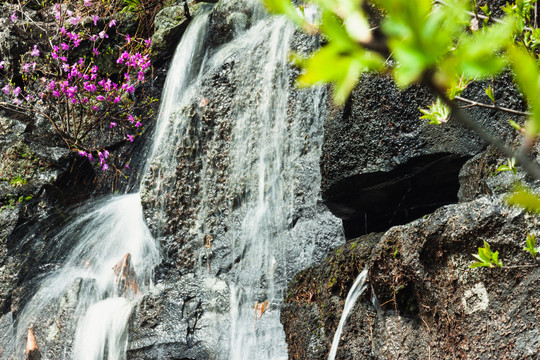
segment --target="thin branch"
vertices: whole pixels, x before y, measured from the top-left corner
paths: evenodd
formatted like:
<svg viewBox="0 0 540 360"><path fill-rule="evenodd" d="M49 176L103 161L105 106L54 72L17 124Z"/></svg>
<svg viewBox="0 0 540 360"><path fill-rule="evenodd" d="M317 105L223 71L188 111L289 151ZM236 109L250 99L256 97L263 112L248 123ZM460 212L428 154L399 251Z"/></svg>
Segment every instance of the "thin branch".
<svg viewBox="0 0 540 360"><path fill-rule="evenodd" d="M483 20L491 20L497 23L505 24L506 22L502 20L495 18L491 18L484 15L479 14L475 15L475 14L476 13L468 11L464 11L472 17L477 17ZM442 0L435 0L435 3L446 6L451 6L446 1ZM533 28L531 28L526 26L522 29L529 31L533 31Z"/></svg>
<svg viewBox="0 0 540 360"><path fill-rule="evenodd" d="M527 173L536 179L540 179L540 165L537 163L531 160L527 154L521 151L517 152L513 150L505 144L498 138L486 129L464 111L453 101L448 98L445 92L436 86L431 76L427 74L424 83L427 86L450 108L454 119L463 125L474 131L478 135L487 142L495 147L509 158L515 158L517 163L519 163Z"/></svg>
<svg viewBox="0 0 540 360"><path fill-rule="evenodd" d="M482 103L465 98L456 95L455 99L469 104L471 105L465 107L471 107L475 106L487 108L506 112L522 116L529 116L532 114L529 112L525 112L512 109L495 105L496 104L488 104Z"/></svg>

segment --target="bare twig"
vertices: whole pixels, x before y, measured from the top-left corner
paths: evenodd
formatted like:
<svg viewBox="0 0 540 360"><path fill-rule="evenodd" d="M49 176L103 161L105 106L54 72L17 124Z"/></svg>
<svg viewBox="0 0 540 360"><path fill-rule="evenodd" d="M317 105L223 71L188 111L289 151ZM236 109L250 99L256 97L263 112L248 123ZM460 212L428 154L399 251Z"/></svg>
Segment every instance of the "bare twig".
<svg viewBox="0 0 540 360"><path fill-rule="evenodd" d="M532 114L529 112L525 112L512 109L495 105L496 104L488 104L482 103L465 98L456 95L455 99L470 104L467 107L475 106L493 109L510 113L517 115L524 116L529 116Z"/></svg>

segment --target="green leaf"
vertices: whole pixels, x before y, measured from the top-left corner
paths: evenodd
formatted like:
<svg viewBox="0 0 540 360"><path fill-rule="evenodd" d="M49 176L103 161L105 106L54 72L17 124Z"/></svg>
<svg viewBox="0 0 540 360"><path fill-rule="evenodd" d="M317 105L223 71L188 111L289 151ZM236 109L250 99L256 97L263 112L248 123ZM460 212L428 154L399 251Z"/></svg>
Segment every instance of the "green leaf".
<svg viewBox="0 0 540 360"><path fill-rule="evenodd" d="M539 133L540 129L540 79L538 67L535 59L524 50L515 46L513 46L508 48L508 55L511 60L512 68L514 73L515 79L526 98L528 103L531 108L531 113L527 126L527 133L532 136L534 136Z"/></svg>
<svg viewBox="0 0 540 360"><path fill-rule="evenodd" d="M520 207L530 212L536 213L540 213L540 197L534 193L530 190L522 186L518 186L506 199L507 203L514 206Z"/></svg>
<svg viewBox="0 0 540 360"><path fill-rule="evenodd" d="M509 120L510 125L515 129L519 131L522 131L522 127L516 122L512 120Z"/></svg>
<svg viewBox="0 0 540 360"><path fill-rule="evenodd" d="M440 98L437 98L436 102L429 106L428 105L428 109L419 109L424 115L419 118L422 119L426 119L430 120L429 124L434 124L438 125L444 123L448 121L450 114L450 109L444 104Z"/></svg>
<svg viewBox="0 0 540 360"><path fill-rule="evenodd" d="M526 244L527 246L523 248L523 250L528 252L531 254L534 259L536 259L537 254L540 250L540 248L535 247L536 244L535 235L533 232L532 234L528 233L527 235Z"/></svg>
<svg viewBox="0 0 540 360"><path fill-rule="evenodd" d="M302 25L304 21L301 15L297 9L291 4L290 0L263 0L265 7L272 13L285 15L291 20L298 25Z"/></svg>
<svg viewBox="0 0 540 360"><path fill-rule="evenodd" d="M383 59L376 54L364 50L356 45L344 48L340 43L330 42L306 60L300 60L296 58L295 62L304 68L304 73L297 78L297 85L302 87L309 86L325 82L332 82L335 84L334 93L334 101L338 104L343 104L356 84L361 72L369 70L380 70L383 65Z"/></svg>
<svg viewBox="0 0 540 360"><path fill-rule="evenodd" d="M485 91L490 100L494 103L495 103L495 100L493 90L490 84L488 87L488 88L485 89Z"/></svg>
<svg viewBox="0 0 540 360"><path fill-rule="evenodd" d="M498 258L498 251L493 253L490 248L489 244L484 240L484 247L478 247L478 254L473 254L471 255L480 261L476 262L470 265L470 268L483 267L494 267L495 265L501 267L503 266L502 262Z"/></svg>
<svg viewBox="0 0 540 360"><path fill-rule="evenodd" d="M491 265L488 263L480 262L476 262L474 263L469 266L471 268L484 267L488 267Z"/></svg>

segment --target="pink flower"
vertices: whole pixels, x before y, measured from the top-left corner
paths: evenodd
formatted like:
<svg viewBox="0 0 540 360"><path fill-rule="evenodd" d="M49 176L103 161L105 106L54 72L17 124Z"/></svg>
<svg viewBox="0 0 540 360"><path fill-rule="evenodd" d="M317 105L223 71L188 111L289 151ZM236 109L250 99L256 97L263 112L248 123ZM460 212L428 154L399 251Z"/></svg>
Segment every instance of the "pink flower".
<svg viewBox="0 0 540 360"><path fill-rule="evenodd" d="M15 22L18 18L15 11L14 13L13 11L13 13L10 17L11 22Z"/></svg>
<svg viewBox="0 0 540 360"><path fill-rule="evenodd" d="M94 26L98 25L97 24L98 19L99 21L99 16L95 15L93 15L92 18Z"/></svg>
<svg viewBox="0 0 540 360"><path fill-rule="evenodd" d="M81 18L79 17L72 17L74 18L70 18L69 21L71 24L72 25L77 25L79 22Z"/></svg>
<svg viewBox="0 0 540 360"><path fill-rule="evenodd" d="M73 98L77 92L78 90L77 86L71 86L73 87L68 87L66 91L66 94L69 98Z"/></svg>
<svg viewBox="0 0 540 360"><path fill-rule="evenodd" d="M83 0L83 4L84 6L88 6L88 7L92 5L91 2L91 0Z"/></svg>
<svg viewBox="0 0 540 360"><path fill-rule="evenodd" d="M142 126L142 122L141 124L138 120L135 125L136 128L140 128L138 127Z"/></svg>
<svg viewBox="0 0 540 360"><path fill-rule="evenodd" d="M100 101L104 101L105 99L105 97L101 95L98 95L96 98L96 100Z"/></svg>
<svg viewBox="0 0 540 360"><path fill-rule="evenodd" d="M22 71L26 73L29 72L30 64L26 63L24 63L21 68Z"/></svg>
<svg viewBox="0 0 540 360"><path fill-rule="evenodd" d="M95 92L97 88L96 85L87 81L83 83L84 87L85 90L91 92Z"/></svg>
<svg viewBox="0 0 540 360"><path fill-rule="evenodd" d="M15 97L12 101L15 105L19 106L23 103L22 102L20 99L16 98Z"/></svg>
<svg viewBox="0 0 540 360"><path fill-rule="evenodd" d="M141 71L139 72L138 73L138 81L142 81L140 82L144 81L145 77L144 73L145 72Z"/></svg>
<svg viewBox="0 0 540 360"><path fill-rule="evenodd" d="M126 136L129 141L132 142L134 141L134 136L132 135L127 134Z"/></svg>
<svg viewBox="0 0 540 360"><path fill-rule="evenodd" d="M102 171L105 171L109 168L107 164L105 162L102 166Z"/></svg>
<svg viewBox="0 0 540 360"><path fill-rule="evenodd" d="M99 37L102 39L110 37L107 35L105 31L101 31L99 34Z"/></svg>
<svg viewBox="0 0 540 360"><path fill-rule="evenodd" d="M60 96L60 92L55 90L52 92L52 94L54 97L58 97Z"/></svg>
<svg viewBox="0 0 540 360"><path fill-rule="evenodd" d="M112 19L109 24L109 27L113 27L117 24L116 20Z"/></svg>
<svg viewBox="0 0 540 360"><path fill-rule="evenodd" d="M133 123L135 119L134 118L130 113L128 116L128 121L129 119L130 123Z"/></svg>
<svg viewBox="0 0 540 360"><path fill-rule="evenodd" d="M115 128L117 125L117 123L115 122L111 122L110 124L110 128Z"/></svg>
<svg viewBox="0 0 540 360"><path fill-rule="evenodd" d="M22 91L20 87L16 87L13 91L13 95L16 97L18 97L21 92Z"/></svg>
<svg viewBox="0 0 540 360"><path fill-rule="evenodd" d="M126 42L129 43L131 42L131 38L129 34L127 35L126 36Z"/></svg>
<svg viewBox="0 0 540 360"><path fill-rule="evenodd" d="M61 43L61 46L62 50L69 50L69 45L65 43Z"/></svg>
<svg viewBox="0 0 540 360"><path fill-rule="evenodd" d="M146 47L150 47L152 43L152 42L151 38L147 38L149 39L144 40L144 42L146 46Z"/></svg>
<svg viewBox="0 0 540 360"><path fill-rule="evenodd" d="M93 48L93 51L92 49L94 56L99 56L100 54L99 50L97 48Z"/></svg>
<svg viewBox="0 0 540 360"><path fill-rule="evenodd" d="M40 53L39 49L38 49L37 45L34 45L32 52L31 51L30 55L35 57L39 57Z"/></svg>
<svg viewBox="0 0 540 360"><path fill-rule="evenodd" d="M5 61L0 61L0 69L3 69L5 64Z"/></svg>
<svg viewBox="0 0 540 360"><path fill-rule="evenodd" d="M10 88L9 84L6 84L2 89L5 94L8 95L10 90Z"/></svg>
<svg viewBox="0 0 540 360"><path fill-rule="evenodd" d="M98 36L94 34L95 35L90 36L89 40L93 42L95 42L98 38Z"/></svg>

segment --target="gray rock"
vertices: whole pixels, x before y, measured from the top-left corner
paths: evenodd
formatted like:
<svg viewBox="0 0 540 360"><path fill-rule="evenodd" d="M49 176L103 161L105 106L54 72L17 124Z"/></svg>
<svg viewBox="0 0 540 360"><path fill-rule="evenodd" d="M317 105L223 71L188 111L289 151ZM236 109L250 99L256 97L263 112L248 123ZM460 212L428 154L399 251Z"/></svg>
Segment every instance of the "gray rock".
<svg viewBox="0 0 540 360"><path fill-rule="evenodd" d="M171 58L173 54L177 44L188 25L191 18L203 3L193 1L188 3L188 7L189 13L186 13L184 4L178 4L165 7L156 14L154 21L154 32L152 36L152 47L154 64L161 65Z"/></svg>
<svg viewBox="0 0 540 360"><path fill-rule="evenodd" d="M343 109L330 111L326 119L322 161L323 185L323 199L336 216L343 218L346 236L350 238L373 231L382 231L393 225L406 223L428 213L445 204L457 202L458 174L465 161L482 151L487 144L452 119L440 126L430 125L425 119L419 119L419 108L425 108L434 100L427 91L415 86L399 91L389 78L372 75L364 75ZM515 132L508 124L509 114L478 108L468 109L476 120L505 141ZM498 103L521 110L523 105L507 77L500 82ZM482 101L482 85L470 86L464 96Z"/></svg>

